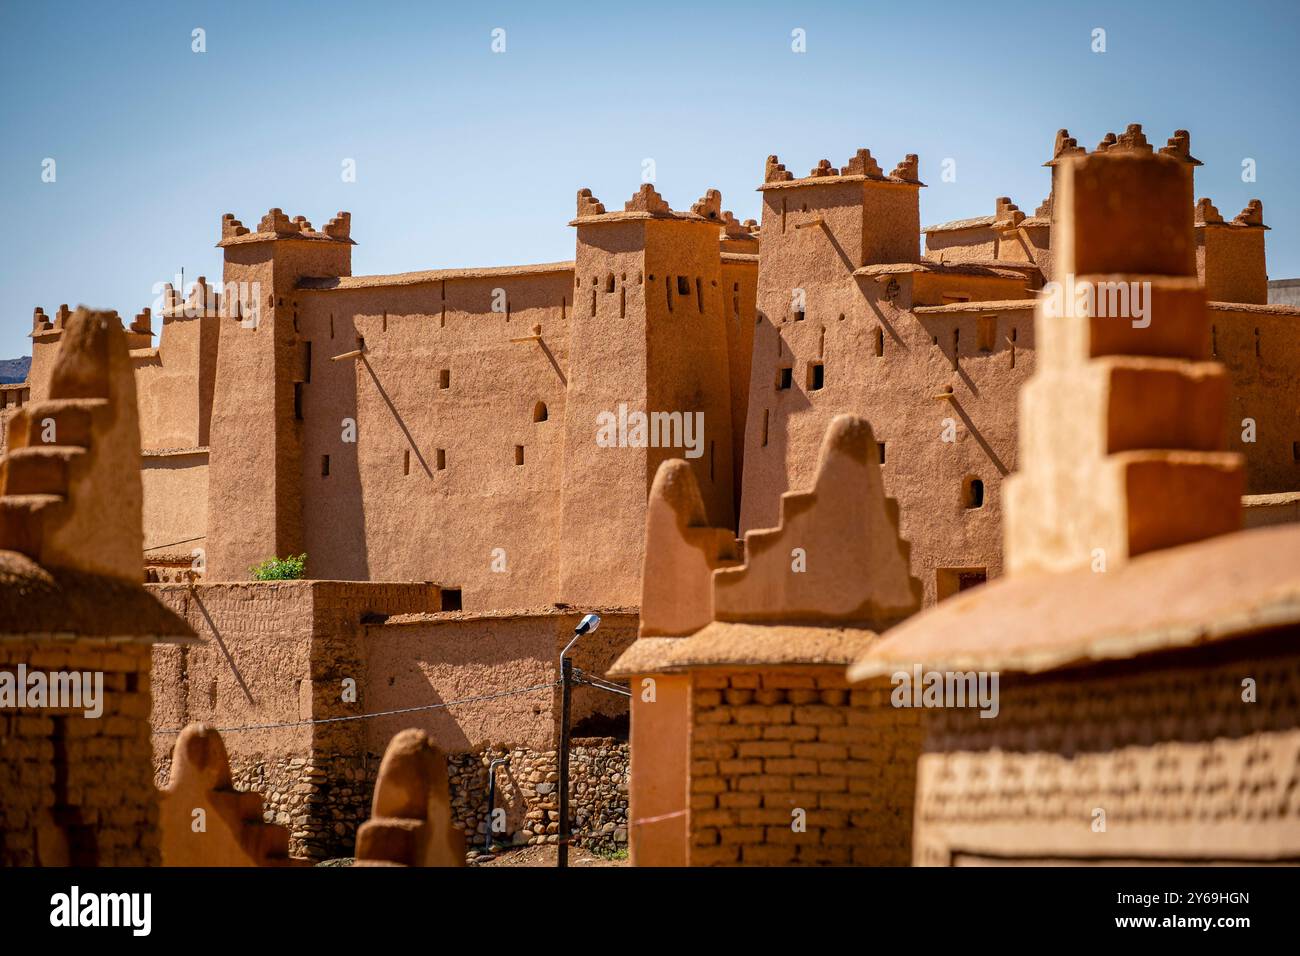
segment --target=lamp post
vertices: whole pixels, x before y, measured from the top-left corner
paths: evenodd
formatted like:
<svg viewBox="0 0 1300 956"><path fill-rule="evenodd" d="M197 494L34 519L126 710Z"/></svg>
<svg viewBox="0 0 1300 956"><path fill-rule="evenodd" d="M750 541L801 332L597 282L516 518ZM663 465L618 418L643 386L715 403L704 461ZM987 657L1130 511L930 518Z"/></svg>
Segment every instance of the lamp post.
<svg viewBox="0 0 1300 956"><path fill-rule="evenodd" d="M594 632L600 624L600 618L596 613L586 614L575 628L573 637L560 654L561 686L561 727L559 753L559 815L557 868L568 868L568 846L570 835L568 804L571 697L573 680L572 662L568 655L570 650L581 636Z"/></svg>

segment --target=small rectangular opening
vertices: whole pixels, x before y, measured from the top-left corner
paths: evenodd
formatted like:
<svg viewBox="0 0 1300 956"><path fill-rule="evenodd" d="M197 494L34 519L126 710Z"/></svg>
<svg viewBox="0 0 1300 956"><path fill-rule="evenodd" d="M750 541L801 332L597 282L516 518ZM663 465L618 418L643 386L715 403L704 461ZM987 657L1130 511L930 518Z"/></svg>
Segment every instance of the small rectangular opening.
<svg viewBox="0 0 1300 956"><path fill-rule="evenodd" d="M883 328L878 326L875 331L874 336L874 353L876 357L883 357L884 353L884 335Z"/></svg>
<svg viewBox="0 0 1300 956"><path fill-rule="evenodd" d="M1293 460L1300 463L1300 441L1293 441L1292 446Z"/></svg>
<svg viewBox="0 0 1300 956"><path fill-rule="evenodd" d="M937 599L941 601L953 595L984 583L987 579L987 568L937 568L936 573L936 585Z"/></svg>
<svg viewBox="0 0 1300 956"><path fill-rule="evenodd" d="M448 389L450 385L450 369L442 369L439 373L439 389Z"/></svg>
<svg viewBox="0 0 1300 956"><path fill-rule="evenodd" d="M294 414L296 420L303 420L303 383L299 382L294 382L294 395L293 399L294 405Z"/></svg>
<svg viewBox="0 0 1300 956"><path fill-rule="evenodd" d="M458 611L462 610L462 590L459 588L442 588L440 591L440 609L443 611Z"/></svg>
<svg viewBox="0 0 1300 956"><path fill-rule="evenodd" d="M703 305L702 280L698 276L695 281L696 288L697 310L702 314L704 310Z"/></svg>
<svg viewBox="0 0 1300 956"><path fill-rule="evenodd" d="M410 449L405 449L403 457L403 475L410 475Z"/></svg>
<svg viewBox="0 0 1300 956"><path fill-rule="evenodd" d="M808 371L808 382L807 386L809 391L821 390L824 386L825 376L823 363L818 362L814 363L810 363Z"/></svg>
<svg viewBox="0 0 1300 956"><path fill-rule="evenodd" d="M884 465L886 462L886 442L882 441L878 442L877 441L879 464Z"/></svg>
<svg viewBox="0 0 1300 956"><path fill-rule="evenodd" d="M321 456L321 477L328 477L330 473L330 456L327 454Z"/></svg>
<svg viewBox="0 0 1300 956"><path fill-rule="evenodd" d="M761 446L764 447L768 446L769 434L769 410L765 409L763 415L762 437Z"/></svg>
<svg viewBox="0 0 1300 956"><path fill-rule="evenodd" d="M806 316L806 312L802 309L797 309L799 310L794 310L793 315L794 321L799 322L804 321Z"/></svg>
<svg viewBox="0 0 1300 956"><path fill-rule="evenodd" d="M437 470L444 470L446 467L446 453L445 449L437 449L436 454L436 466Z"/></svg>
<svg viewBox="0 0 1300 956"><path fill-rule="evenodd" d="M515 466L521 466L524 464L524 445L515 445Z"/></svg>
<svg viewBox="0 0 1300 956"><path fill-rule="evenodd" d="M677 294L683 296L688 296L690 293L690 285L689 278L685 276L677 276Z"/></svg>
<svg viewBox="0 0 1300 956"><path fill-rule="evenodd" d="M789 390L792 386L792 367L783 367L778 370L778 374L776 386L776 390Z"/></svg>
<svg viewBox="0 0 1300 956"><path fill-rule="evenodd" d="M996 342L997 316L982 316L977 319L977 348L983 352L991 352L995 350Z"/></svg>

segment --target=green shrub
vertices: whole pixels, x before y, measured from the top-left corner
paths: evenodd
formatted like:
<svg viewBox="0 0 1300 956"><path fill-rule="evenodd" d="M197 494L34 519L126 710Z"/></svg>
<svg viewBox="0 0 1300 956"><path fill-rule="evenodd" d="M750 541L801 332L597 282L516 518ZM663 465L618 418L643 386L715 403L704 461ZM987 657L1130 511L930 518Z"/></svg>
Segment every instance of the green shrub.
<svg viewBox="0 0 1300 956"><path fill-rule="evenodd" d="M304 577L306 553L296 556L289 556L285 558L272 558L249 568L254 580L262 581L299 579Z"/></svg>

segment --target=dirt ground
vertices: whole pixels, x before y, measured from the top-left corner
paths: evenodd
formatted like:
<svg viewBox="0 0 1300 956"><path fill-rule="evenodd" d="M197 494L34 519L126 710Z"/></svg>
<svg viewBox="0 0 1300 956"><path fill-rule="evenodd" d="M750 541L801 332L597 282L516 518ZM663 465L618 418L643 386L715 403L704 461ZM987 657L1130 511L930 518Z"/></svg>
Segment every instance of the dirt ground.
<svg viewBox="0 0 1300 956"><path fill-rule="evenodd" d="M547 867L556 867L557 848L552 845L535 845L505 850L497 854L489 861L471 863L475 866ZM628 867L628 859L614 860L602 858L580 847L571 847L569 855L569 866L574 867Z"/></svg>

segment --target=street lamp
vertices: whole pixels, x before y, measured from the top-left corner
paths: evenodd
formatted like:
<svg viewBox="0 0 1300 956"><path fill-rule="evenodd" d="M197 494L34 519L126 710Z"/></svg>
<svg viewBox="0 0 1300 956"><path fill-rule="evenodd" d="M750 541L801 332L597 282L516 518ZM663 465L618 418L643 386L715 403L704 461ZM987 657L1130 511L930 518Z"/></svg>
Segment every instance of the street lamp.
<svg viewBox="0 0 1300 956"><path fill-rule="evenodd" d="M570 836L568 805L569 773L570 721L572 676L572 662L568 655L570 650L580 637L595 631L601 622L599 615L588 612L574 629L574 636L564 648L560 654L561 676L562 716L559 755L559 822L557 868L568 868L568 844Z"/></svg>

